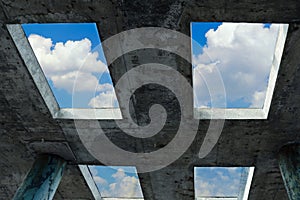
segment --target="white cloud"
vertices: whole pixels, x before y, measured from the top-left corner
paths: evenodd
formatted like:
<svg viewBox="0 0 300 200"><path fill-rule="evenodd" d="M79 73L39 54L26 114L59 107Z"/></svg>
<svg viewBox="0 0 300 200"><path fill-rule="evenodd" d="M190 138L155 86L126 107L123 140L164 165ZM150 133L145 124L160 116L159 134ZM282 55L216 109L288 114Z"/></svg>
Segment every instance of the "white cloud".
<svg viewBox="0 0 300 200"><path fill-rule="evenodd" d="M200 196L212 196L214 195L213 192L215 189L215 185L211 183L198 179L196 182L195 188L195 192L197 197Z"/></svg>
<svg viewBox="0 0 300 200"><path fill-rule="evenodd" d="M117 99L114 90L112 90L108 91L102 92L95 97L91 99L88 105L93 108L105 107L108 108L116 107L117 105Z"/></svg>
<svg viewBox="0 0 300 200"><path fill-rule="evenodd" d="M262 103L264 103L265 98L266 94L266 91L255 91L255 92L252 97L251 106L252 107L258 107L262 105Z"/></svg>
<svg viewBox="0 0 300 200"><path fill-rule="evenodd" d="M113 86L110 84L106 83L104 84L99 84L97 88L96 87L96 91L103 92L113 90Z"/></svg>
<svg viewBox="0 0 300 200"><path fill-rule="evenodd" d="M96 184L98 184L102 185L102 187L108 184L106 180L98 175L98 169L97 171L96 166L89 166L89 168L91 172L93 178Z"/></svg>
<svg viewBox="0 0 300 200"><path fill-rule="evenodd" d="M123 179L126 175L124 171L124 169L120 168L119 168L116 173L112 175L113 178L118 179Z"/></svg>
<svg viewBox="0 0 300 200"><path fill-rule="evenodd" d="M219 171L218 170L217 174L222 181L225 181L229 180L229 177L225 175L224 174L223 172Z"/></svg>
<svg viewBox="0 0 300 200"><path fill-rule="evenodd" d="M93 178L96 184L106 185L107 183L107 181L101 177L99 176L94 176Z"/></svg>
<svg viewBox="0 0 300 200"><path fill-rule="evenodd" d="M75 92L76 91L95 91L98 86L98 80L95 76L90 73L80 72L76 71L72 71L65 74L63 74L55 75L51 76L51 80L52 80L55 87L58 88L62 88L66 90L70 93L72 93L74 87Z"/></svg>
<svg viewBox="0 0 300 200"><path fill-rule="evenodd" d="M89 106L98 108L103 107L114 107L118 104L112 84L107 83L103 84L99 84L98 76L102 73L107 73L108 71L107 67L99 58L98 52L92 52L91 45L92 45L90 40L86 38L79 41L68 41L64 43L60 42L54 44L50 38L46 38L32 33L28 38L34 52L47 78L52 81L55 88L66 90L69 94L73 94L73 92L88 92L92 95L85 95L88 96L94 96L93 93L101 92L93 98L88 100Z"/></svg>
<svg viewBox="0 0 300 200"><path fill-rule="evenodd" d="M207 106L210 101L210 98L204 81L199 74L200 73L203 77L207 77L211 78L210 74L215 70L219 70L222 76L225 85L227 101L232 102L237 101L241 99L252 107L262 107L266 93L258 93L261 91L265 91L267 86L267 82L273 57L276 39L279 25L273 25L269 28L264 28L264 24L253 24L249 25L242 23L222 23L215 32L212 28L206 34L207 44L203 49L203 53L199 55L193 55L194 75L194 87L197 97L195 103L197 107L203 106ZM220 87L216 89L222 89Z"/></svg>
<svg viewBox="0 0 300 200"><path fill-rule="evenodd" d="M41 66L46 74L50 76L54 74L63 73L80 70L86 72L96 72L100 73L106 71L107 69L106 65L102 61L98 60L98 52L92 52L91 45L92 45L90 40L86 38L79 41L72 41L70 40L65 43L59 42L54 45L50 38L45 38L35 34L33 34L28 37L28 39L31 45Z"/></svg>
<svg viewBox="0 0 300 200"><path fill-rule="evenodd" d="M237 167L233 168L233 167L228 168L220 167L211 167L207 168L203 167L205 168L196 168L195 175L196 173L195 180L195 192L198 197L201 196L234 196L238 195L239 191L241 176L241 168Z"/></svg>
<svg viewBox="0 0 300 200"><path fill-rule="evenodd" d="M107 73L107 66L101 61L97 58L99 57L98 52L92 52L91 45L91 41L86 38L79 41L70 41L70 40L65 43L59 42L54 45L50 38L45 38L38 35L33 34L28 37L28 39L37 58L47 78L51 80L56 88L60 89L64 89L70 93L73 91L75 81L77 81L75 87L75 91L94 91L98 86L98 79L94 73Z"/></svg>
<svg viewBox="0 0 300 200"><path fill-rule="evenodd" d="M110 184L109 186L109 190L103 191L103 196L112 197L142 197L142 193L140 187L138 178L131 176L126 175L123 169L121 168L119 168L116 173L111 176L115 179L115 182Z"/></svg>

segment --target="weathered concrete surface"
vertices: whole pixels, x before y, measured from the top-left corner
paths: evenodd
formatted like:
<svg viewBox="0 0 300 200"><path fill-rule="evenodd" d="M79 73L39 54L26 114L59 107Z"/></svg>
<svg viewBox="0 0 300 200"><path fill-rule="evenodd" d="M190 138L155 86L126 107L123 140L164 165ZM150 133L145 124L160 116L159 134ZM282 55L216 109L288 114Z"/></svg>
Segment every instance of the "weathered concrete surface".
<svg viewBox="0 0 300 200"><path fill-rule="evenodd" d="M65 171L58 189L54 197L55 200L94 200L94 198L87 185L77 165L67 165Z"/></svg>
<svg viewBox="0 0 300 200"><path fill-rule="evenodd" d="M100 31L101 37L105 39L123 30L146 26L157 26L169 28L189 34L189 21L281 22L291 23L300 22L300 1L269 1L265 0L257 1L227 1L223 0L205 1L110 1L106 0L98 1L18 1L1 0L0 7L0 120L0 199L11 199L20 184L28 171L40 148L32 148L31 144L45 141L45 150L49 146L49 151L55 149L55 145L62 142L67 143L75 156L60 155L68 158L69 163L77 164L101 164L86 151L79 139L71 120L53 120L47 108L15 47L13 42L4 24L16 23L75 22L96 22ZM140 174L145 199L193 199L193 176L190 170L195 166L256 166L255 172L249 199L254 200L266 199L285 200L287 196L280 173L277 160L277 153L281 146L290 141L299 141L300 89L300 50L300 36L299 25L290 25L287 41L277 82L268 120L227 120L222 134L218 144L206 158L201 160L196 157L208 125L208 121L201 121L196 138L192 145L180 159L166 169L146 174ZM118 145L126 149L134 151L151 151L166 144L177 130L172 124L177 124L175 115L170 121L168 129L164 132L146 142L137 139L129 138L118 129L114 122L108 120L101 123L107 130L108 136ZM55 199L91 199L91 195L86 186L77 168L73 166L68 166L67 174L58 189ZM142 102L150 102L144 91L152 90L152 96L161 95L162 88L151 87L134 94L138 102L132 102L137 123L144 124L148 122ZM129 58L120 65L116 63L110 67L114 82L132 66L144 62L145 58L143 52L132 52L124 57ZM164 51L160 58L161 62L175 63L175 67L191 82L191 66L176 65L176 58ZM176 103L170 95L170 111L176 113Z"/></svg>

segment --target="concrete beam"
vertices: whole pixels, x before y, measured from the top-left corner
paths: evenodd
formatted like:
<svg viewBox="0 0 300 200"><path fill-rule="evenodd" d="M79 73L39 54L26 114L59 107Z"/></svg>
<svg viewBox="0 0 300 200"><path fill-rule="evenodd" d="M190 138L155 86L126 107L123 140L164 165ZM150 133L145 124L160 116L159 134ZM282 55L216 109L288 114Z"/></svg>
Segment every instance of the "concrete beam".
<svg viewBox="0 0 300 200"><path fill-rule="evenodd" d="M139 176L144 198L146 200L163 200L167 199L178 200L195 200L194 181L194 171L193 167L186 166L188 167L181 166L171 165L159 170L146 173L140 173Z"/></svg>
<svg viewBox="0 0 300 200"><path fill-rule="evenodd" d="M280 150L279 157L279 164L281 172L287 192L290 200L295 200L300 199L300 186L299 188L300 182L300 144L292 144L285 146Z"/></svg>
<svg viewBox="0 0 300 200"><path fill-rule="evenodd" d="M51 155L42 155L34 162L33 166L28 174L22 184L17 191L13 199L16 200L52 200L62 177L63 171L66 164L66 161L61 158L57 156Z"/></svg>

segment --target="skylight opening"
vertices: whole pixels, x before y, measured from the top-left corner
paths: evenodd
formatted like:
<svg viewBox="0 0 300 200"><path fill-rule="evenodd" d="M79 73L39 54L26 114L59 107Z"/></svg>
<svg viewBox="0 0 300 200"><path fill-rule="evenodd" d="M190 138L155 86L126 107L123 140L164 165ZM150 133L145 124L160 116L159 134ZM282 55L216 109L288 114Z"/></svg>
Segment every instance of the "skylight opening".
<svg viewBox="0 0 300 200"><path fill-rule="evenodd" d="M95 23L56 23L54 24L22 24L23 29L34 53L42 69L50 87L61 109L62 108L119 108L118 103L103 51L97 28Z"/></svg>
<svg viewBox="0 0 300 200"><path fill-rule="evenodd" d="M195 194L196 200L247 200L248 198L254 171L254 167L194 167Z"/></svg>
<svg viewBox="0 0 300 200"><path fill-rule="evenodd" d="M138 175L135 167L121 167L113 166L115 167L103 166L88 166L94 181L101 195L102 199L109 200L123 199L128 200L134 199L143 200L143 196L140 184Z"/></svg>
<svg viewBox="0 0 300 200"><path fill-rule="evenodd" d="M194 104L194 108L241 108L262 109L269 106L271 99L275 83L286 36L288 25L284 24L243 23L205 23L193 22L191 25L192 51L193 76ZM214 96L212 97L209 90L205 78L218 78L210 75L218 70L223 80L224 85L214 86ZM225 97L221 89L223 86L225 90ZM210 98L214 98L213 103ZM220 92L216 92L219 88Z"/></svg>
<svg viewBox="0 0 300 200"><path fill-rule="evenodd" d="M219 23L191 23L192 50L194 101L194 118L199 119L267 119L286 37L288 24ZM84 24L42 24L6 25L20 53L51 113L54 118L75 119L122 119L122 117L109 73L107 68L96 25L92 23ZM215 84L213 71L219 71L223 81L222 85ZM210 79L208 86L205 79ZM62 50L70 47L70 51ZM32 49L29 44L30 39L32 44ZM201 45L195 45L195 41ZM39 69L43 68L44 73Z"/></svg>

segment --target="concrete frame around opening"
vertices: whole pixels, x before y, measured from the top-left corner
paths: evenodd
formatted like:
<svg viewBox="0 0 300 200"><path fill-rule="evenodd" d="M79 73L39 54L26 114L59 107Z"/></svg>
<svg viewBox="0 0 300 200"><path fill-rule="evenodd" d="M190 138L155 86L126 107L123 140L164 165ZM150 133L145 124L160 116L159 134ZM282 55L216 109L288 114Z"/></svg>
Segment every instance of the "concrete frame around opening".
<svg viewBox="0 0 300 200"><path fill-rule="evenodd" d="M224 116L225 119L267 119L275 86L278 73L282 56L283 51L289 24L280 24L280 25L276 41L274 54L270 73L269 78L265 101L264 100L263 108L194 108L194 117L197 119L220 119L219 115L220 116ZM224 115L225 112L225 117Z"/></svg>
<svg viewBox="0 0 300 200"><path fill-rule="evenodd" d="M119 108L80 109L78 108L60 108L57 102L35 55L23 30L20 24L9 24L7 27L12 38L33 79L43 98L48 108L54 119L122 119L122 114ZM194 119L220 119L220 116L225 119L267 119L278 73L288 29L288 24L280 24L279 30L276 42L269 80L264 104L262 108L194 108ZM217 113L224 113L221 115Z"/></svg>
<svg viewBox="0 0 300 200"><path fill-rule="evenodd" d="M8 30L24 62L36 85L48 108L51 114L54 119L122 119L121 110L118 108L82 109L76 108L60 108L56 100L50 87L39 63L20 24L11 24L7 26Z"/></svg>

